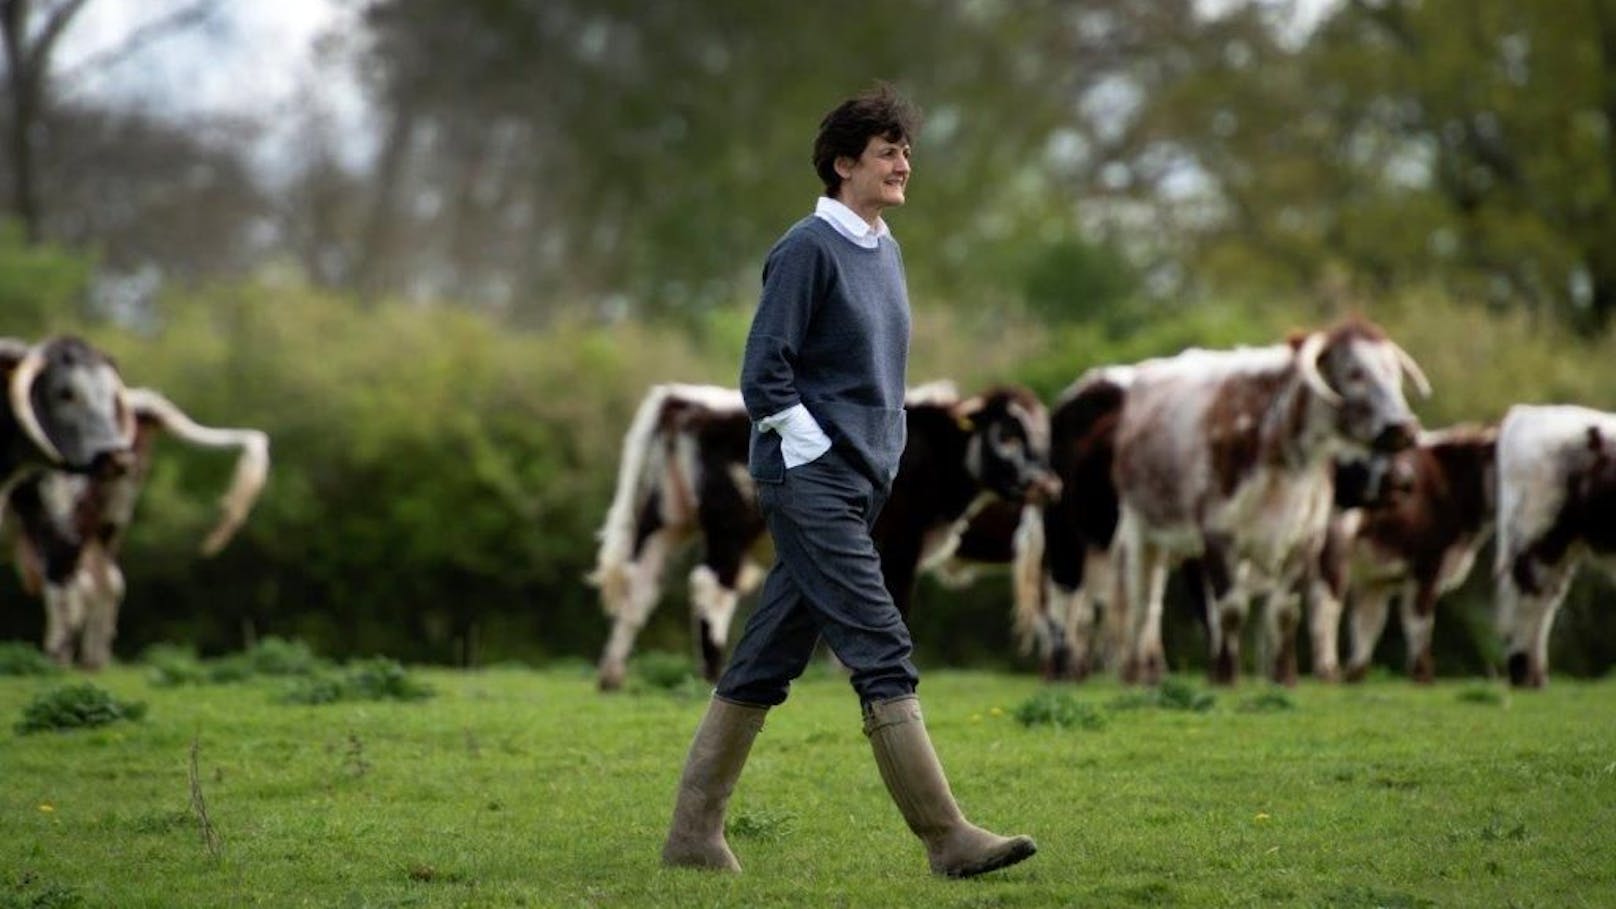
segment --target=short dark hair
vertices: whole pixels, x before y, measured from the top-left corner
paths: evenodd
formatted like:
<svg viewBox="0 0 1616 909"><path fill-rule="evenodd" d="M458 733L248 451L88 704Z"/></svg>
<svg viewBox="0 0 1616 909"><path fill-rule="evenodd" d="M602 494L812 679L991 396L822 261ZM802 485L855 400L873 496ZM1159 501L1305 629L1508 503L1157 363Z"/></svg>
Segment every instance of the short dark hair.
<svg viewBox="0 0 1616 909"><path fill-rule="evenodd" d="M825 195L834 197L843 181L834 166L838 157L860 158L871 138L877 136L895 142L912 141L921 123L921 112L889 83L877 82L873 87L841 103L822 119L813 147L813 161L815 169L825 186Z"/></svg>

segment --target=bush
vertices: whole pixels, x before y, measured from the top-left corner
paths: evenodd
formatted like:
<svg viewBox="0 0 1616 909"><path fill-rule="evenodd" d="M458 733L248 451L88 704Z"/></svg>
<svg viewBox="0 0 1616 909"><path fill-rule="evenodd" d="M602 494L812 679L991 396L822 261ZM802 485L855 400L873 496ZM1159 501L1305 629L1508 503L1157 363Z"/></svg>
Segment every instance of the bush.
<svg viewBox="0 0 1616 909"><path fill-rule="evenodd" d="M44 676L58 673L61 669L50 660L34 645L19 641L0 641L0 676Z"/></svg>
<svg viewBox="0 0 1616 909"><path fill-rule="evenodd" d="M276 676L309 675L329 665L314 654L308 644L300 640L286 640L272 635L262 639L243 655L245 664L250 672L263 675Z"/></svg>
<svg viewBox="0 0 1616 909"><path fill-rule="evenodd" d="M138 720L146 714L145 703L120 701L89 682L52 689L39 696L24 709L23 719L14 727L20 735L49 730L65 730L101 726L121 720Z"/></svg>

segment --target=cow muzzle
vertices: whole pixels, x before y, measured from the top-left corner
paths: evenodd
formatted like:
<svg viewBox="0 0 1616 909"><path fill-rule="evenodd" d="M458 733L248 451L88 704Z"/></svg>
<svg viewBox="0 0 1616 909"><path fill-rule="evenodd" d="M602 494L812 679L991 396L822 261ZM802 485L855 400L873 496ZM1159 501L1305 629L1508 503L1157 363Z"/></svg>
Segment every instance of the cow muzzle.
<svg viewBox="0 0 1616 909"><path fill-rule="evenodd" d="M128 448L101 451L91 458L85 473L98 479L109 480L124 476L134 469L136 459L134 451Z"/></svg>
<svg viewBox="0 0 1616 909"><path fill-rule="evenodd" d="M1055 501L1060 497L1063 487L1060 479L1050 471L1038 471L1028 480L1025 497L1027 504L1042 506Z"/></svg>
<svg viewBox="0 0 1616 909"><path fill-rule="evenodd" d="M1395 423L1387 426L1376 436L1372 443L1372 447L1376 452L1394 453L1411 447L1416 440L1417 424L1411 421Z"/></svg>

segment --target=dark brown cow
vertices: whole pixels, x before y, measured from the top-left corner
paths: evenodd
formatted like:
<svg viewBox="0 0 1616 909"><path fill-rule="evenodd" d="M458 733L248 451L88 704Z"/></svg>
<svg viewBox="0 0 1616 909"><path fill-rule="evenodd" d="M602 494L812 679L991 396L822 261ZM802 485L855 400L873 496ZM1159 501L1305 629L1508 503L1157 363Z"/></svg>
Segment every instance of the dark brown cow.
<svg viewBox="0 0 1616 909"><path fill-rule="evenodd" d="M1493 527L1497 428L1468 425L1422 434L1416 446L1391 456L1385 494L1369 505L1340 510L1331 521L1330 538L1321 556L1321 568L1313 584L1311 603L1315 674L1327 679L1336 677L1337 629L1343 602L1347 603L1352 631L1352 654L1347 662L1346 679L1362 680L1386 620L1390 598L1400 595L1400 611L1408 653L1408 673L1417 682L1431 682L1435 673L1430 649L1437 597L1463 584Z"/></svg>
<svg viewBox="0 0 1616 909"><path fill-rule="evenodd" d="M27 591L44 597L47 615L44 651L61 664L73 663L76 648L80 665L95 670L110 662L118 614L125 586L117 558L130 524L138 497L150 470L156 440L163 432L196 447L240 450L232 485L221 500L221 519L201 545L204 556L217 552L237 531L268 476L268 438L255 429L219 429L198 425L159 393L149 389L129 389L125 400L134 417L133 458L128 470L114 475L82 475L53 470L37 474L15 485L4 505L18 525L17 560Z"/></svg>
<svg viewBox="0 0 1616 909"><path fill-rule="evenodd" d="M702 540L704 553L689 577L691 608L706 677L715 680L721 667L727 632L739 597L753 590L764 574L749 553L767 539L746 464L749 421L737 391L709 386L665 385L654 387L641 404L626 439L616 493L601 534L601 547L591 581L601 589L603 608L614 623L600 661L598 681L604 691L621 686L633 643L660 596L662 574L671 555L690 539ZM891 494L872 534L881 556L887 586L900 610L907 614L915 573L923 567L947 562L958 546L960 533L973 516L996 497L1017 502L1053 494L1056 483L1047 469L1047 414L1039 401L1023 388L999 388L964 400L947 384L916 389L906 400L908 440Z"/></svg>
<svg viewBox="0 0 1616 909"><path fill-rule="evenodd" d="M1512 685L1542 687L1548 678L1548 638L1555 615L1582 561L1593 558L1609 569L1616 554L1616 415L1581 406L1512 406L1501 423L1498 440L1498 537L1496 570L1498 582L1498 626L1508 648L1507 666Z"/></svg>

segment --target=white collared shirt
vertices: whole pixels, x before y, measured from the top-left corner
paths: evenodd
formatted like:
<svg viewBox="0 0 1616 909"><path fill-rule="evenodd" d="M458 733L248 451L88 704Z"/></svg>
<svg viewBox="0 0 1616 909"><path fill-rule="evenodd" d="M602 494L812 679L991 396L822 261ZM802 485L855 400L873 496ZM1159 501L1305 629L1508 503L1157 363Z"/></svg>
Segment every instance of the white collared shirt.
<svg viewBox="0 0 1616 909"><path fill-rule="evenodd" d="M806 407L801 403L760 420L757 425L760 431L775 431L780 435L782 456L787 469L814 461L831 448L831 441ZM880 238L891 234L886 222L879 217L873 226L839 200L822 195L817 201L814 214L829 223L840 235L861 248L874 249L878 247Z"/></svg>
<svg viewBox="0 0 1616 909"><path fill-rule="evenodd" d="M881 217L872 225L839 200L825 196L820 196L816 204L815 215L831 224L842 236L862 248L873 249L877 247L881 237L891 235L886 223Z"/></svg>

